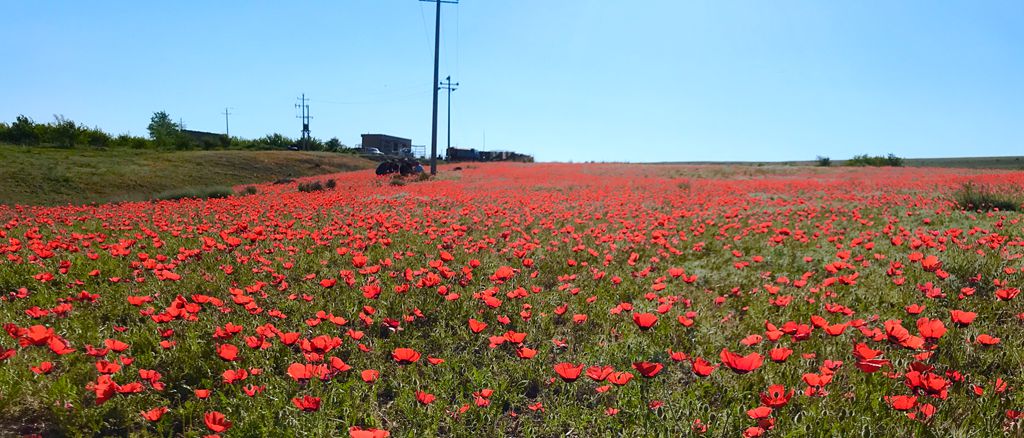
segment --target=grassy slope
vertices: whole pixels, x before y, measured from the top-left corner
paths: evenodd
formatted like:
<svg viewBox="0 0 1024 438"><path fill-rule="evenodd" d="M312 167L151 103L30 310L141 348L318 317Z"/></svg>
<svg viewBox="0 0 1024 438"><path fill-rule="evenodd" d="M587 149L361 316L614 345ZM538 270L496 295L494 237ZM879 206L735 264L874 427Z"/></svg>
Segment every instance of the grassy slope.
<svg viewBox="0 0 1024 438"><path fill-rule="evenodd" d="M284 177L296 177L372 168L375 163L358 157L324 152L270 151L182 151L166 152L111 149L107 150L36 148L0 145L0 203L47 205L149 199L155 194L173 189L227 186L271 181Z"/></svg>

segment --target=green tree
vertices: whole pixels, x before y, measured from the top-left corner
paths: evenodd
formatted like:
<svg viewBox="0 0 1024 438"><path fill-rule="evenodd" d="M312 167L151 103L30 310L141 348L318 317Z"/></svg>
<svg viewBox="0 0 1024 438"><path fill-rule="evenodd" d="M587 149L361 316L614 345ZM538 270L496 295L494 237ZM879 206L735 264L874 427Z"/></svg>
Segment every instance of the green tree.
<svg viewBox="0 0 1024 438"><path fill-rule="evenodd" d="M290 146L294 145L296 141L278 133L267 135L259 139L255 140L255 143L266 146L272 149L286 149Z"/></svg>
<svg viewBox="0 0 1024 438"><path fill-rule="evenodd" d="M325 150L333 152L338 152L345 148L345 145L341 143L339 139L335 137L333 137L324 143Z"/></svg>
<svg viewBox="0 0 1024 438"><path fill-rule="evenodd" d="M50 141L61 147L68 148L74 148L80 129L75 122L66 118L62 115L55 115L53 123L49 130Z"/></svg>
<svg viewBox="0 0 1024 438"><path fill-rule="evenodd" d="M23 115L19 115L9 129L8 135L11 142L21 145L35 145L39 143L40 137L39 133L36 128L36 124L28 117Z"/></svg>
<svg viewBox="0 0 1024 438"><path fill-rule="evenodd" d="M173 122L168 114L164 111L160 111L153 114L151 121L147 128L151 138L157 147L164 148L177 144L181 129L179 125Z"/></svg>

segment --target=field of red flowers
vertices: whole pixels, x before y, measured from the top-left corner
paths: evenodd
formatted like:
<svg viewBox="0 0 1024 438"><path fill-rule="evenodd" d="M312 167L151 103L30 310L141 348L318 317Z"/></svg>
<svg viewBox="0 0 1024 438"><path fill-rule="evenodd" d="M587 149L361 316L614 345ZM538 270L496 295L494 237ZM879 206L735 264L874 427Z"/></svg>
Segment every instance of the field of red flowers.
<svg viewBox="0 0 1024 438"><path fill-rule="evenodd" d="M846 169L554 164L496 164L446 170L433 180L400 184L362 172L335 175L335 190L300 194L293 185L263 185L255 195L227 199L50 208L0 206L0 435L301 436L976 436L1020 434L1024 407L1024 297L1018 297L1024 276L1024 223L1016 212L963 211L950 196L966 180L1014 193L1024 186L1024 174L927 169Z"/></svg>

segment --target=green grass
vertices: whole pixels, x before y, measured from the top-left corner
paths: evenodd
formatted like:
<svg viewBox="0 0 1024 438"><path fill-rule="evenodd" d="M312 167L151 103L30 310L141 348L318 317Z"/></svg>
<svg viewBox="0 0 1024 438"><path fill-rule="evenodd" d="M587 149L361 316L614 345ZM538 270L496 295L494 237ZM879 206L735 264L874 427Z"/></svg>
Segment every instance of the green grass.
<svg viewBox="0 0 1024 438"><path fill-rule="evenodd" d="M146 151L115 149L100 150L27 147L0 145L0 181L0 204L55 205L147 200L176 191L206 192L216 188L271 181L281 178L308 176L371 168L375 163L358 157L325 152L273 151Z"/></svg>

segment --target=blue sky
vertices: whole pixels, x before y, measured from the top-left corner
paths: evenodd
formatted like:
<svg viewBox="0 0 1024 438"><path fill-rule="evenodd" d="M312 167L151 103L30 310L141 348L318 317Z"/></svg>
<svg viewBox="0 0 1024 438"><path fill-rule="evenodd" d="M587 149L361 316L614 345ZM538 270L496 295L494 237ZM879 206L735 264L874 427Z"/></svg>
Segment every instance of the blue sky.
<svg viewBox="0 0 1024 438"><path fill-rule="evenodd" d="M442 5L441 79L448 75L462 84L452 96L452 144L458 146L521 151L545 161L809 160L820 154L840 160L861 153L924 157L1020 155L1024 153L1024 3L1020 1L760 1L462 0L459 5ZM231 134L251 138L275 132L298 138L297 97L303 92L310 98L312 135L357 144L361 133L384 133L412 138L414 144L430 145L434 4L411 0L102 2L8 1L0 18L0 120L11 122L19 113L47 123L55 113L110 132L143 135L152 112L164 110L191 129L224 132L224 107L231 107ZM445 96L440 94L439 151L445 147Z"/></svg>

